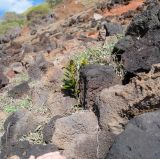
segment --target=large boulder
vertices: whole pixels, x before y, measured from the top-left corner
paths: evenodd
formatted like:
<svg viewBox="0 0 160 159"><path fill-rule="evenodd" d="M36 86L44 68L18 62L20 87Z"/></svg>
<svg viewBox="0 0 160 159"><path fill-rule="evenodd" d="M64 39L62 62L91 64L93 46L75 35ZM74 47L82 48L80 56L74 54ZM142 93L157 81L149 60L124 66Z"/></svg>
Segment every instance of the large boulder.
<svg viewBox="0 0 160 159"><path fill-rule="evenodd" d="M124 132L116 139L106 159L154 159L158 159L160 154L160 148L159 150L160 142L160 129L159 125L160 121L160 111L156 111L158 112L147 113L139 116L130 121L126 127Z"/></svg>
<svg viewBox="0 0 160 159"><path fill-rule="evenodd" d="M140 14L134 17L128 28L127 27L126 35L136 36L139 37L143 37L149 30L153 30L159 28L160 26L160 21L159 17L160 5L159 1L155 0L154 1L150 1L148 5L147 9Z"/></svg>
<svg viewBox="0 0 160 159"><path fill-rule="evenodd" d="M101 158L105 158L107 146L109 142L108 137L106 141L106 132L100 129L99 127L97 118L93 112L89 111L81 111L74 114L73 115L58 119L54 122L50 123L54 126L52 128L53 132L52 143L53 143L61 149L65 149L64 150L63 154L68 158L72 158L79 159L77 158L90 159L96 159L100 157Z"/></svg>
<svg viewBox="0 0 160 159"><path fill-rule="evenodd" d="M78 138L73 139L73 140L69 146L65 149L63 154L68 158L72 158L77 159L81 158L86 159L95 159L99 158L104 159L106 155L106 150L108 146L109 143L110 145L110 142L106 136L107 135L105 131L98 129L98 127L97 126L97 130L96 134L81 134L76 137Z"/></svg>
<svg viewBox="0 0 160 159"><path fill-rule="evenodd" d="M93 112L87 111L83 111L76 113L72 115L58 119L55 124L55 131L52 138L52 142L59 147L59 148L64 149L68 148L73 141L75 139L79 136L77 135L85 134L92 135L96 134L97 130L98 122L96 117Z"/></svg>
<svg viewBox="0 0 160 159"><path fill-rule="evenodd" d="M133 80L130 84L123 86L118 85L102 90L100 94L97 98L96 107L97 105L97 112L99 120L99 123L102 129L106 131L106 140L110 141L107 145L106 153L108 152L110 147L114 141L117 135L124 131L124 125L132 118L140 114L151 111L156 110L160 108L160 99L159 95L160 91L160 67L157 65L155 65L149 74L142 74L137 78L133 79Z"/></svg>
<svg viewBox="0 0 160 159"><path fill-rule="evenodd" d="M127 83L131 77L135 76L138 72L149 72L151 68L152 65L160 62L160 47L159 43L160 39L160 22L159 18L160 6L159 2L155 3L151 3L146 10L139 15L135 17L129 26L126 33L126 36L117 43L113 51L113 55L114 53L118 59L122 64L124 69L124 72L126 72L124 82Z"/></svg>
<svg viewBox="0 0 160 159"><path fill-rule="evenodd" d="M92 109L93 106L97 95L99 94L102 89L107 88L116 84L120 84L121 82L120 77L117 76L114 70L111 66L95 65L87 65L80 70L80 101L83 107L87 109Z"/></svg>

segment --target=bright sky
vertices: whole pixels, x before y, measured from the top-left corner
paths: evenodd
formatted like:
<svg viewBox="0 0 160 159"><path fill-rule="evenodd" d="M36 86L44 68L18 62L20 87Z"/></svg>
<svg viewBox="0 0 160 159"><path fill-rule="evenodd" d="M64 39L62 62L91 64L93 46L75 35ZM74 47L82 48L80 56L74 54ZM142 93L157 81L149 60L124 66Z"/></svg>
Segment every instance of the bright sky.
<svg viewBox="0 0 160 159"><path fill-rule="evenodd" d="M35 5L39 4L45 0L0 0L0 16L1 16L5 13L3 12L12 11L19 13L22 13L27 9L32 6Z"/></svg>

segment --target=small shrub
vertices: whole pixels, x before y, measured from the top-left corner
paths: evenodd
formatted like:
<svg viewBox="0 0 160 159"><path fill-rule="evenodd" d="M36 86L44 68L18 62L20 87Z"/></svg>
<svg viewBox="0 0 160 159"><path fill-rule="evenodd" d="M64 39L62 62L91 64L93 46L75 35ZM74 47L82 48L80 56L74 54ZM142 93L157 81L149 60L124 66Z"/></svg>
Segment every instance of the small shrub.
<svg viewBox="0 0 160 159"><path fill-rule="evenodd" d="M24 14L27 18L28 21L30 21L34 19L42 17L46 15L50 12L50 9L47 3L43 3L43 4L36 6L34 6L28 9Z"/></svg>
<svg viewBox="0 0 160 159"><path fill-rule="evenodd" d="M25 20L23 19L18 19L20 20L10 21L4 21L0 23L0 35L4 34L11 29L15 28L16 27L21 27L25 24Z"/></svg>
<svg viewBox="0 0 160 159"><path fill-rule="evenodd" d="M7 113L13 113L20 109L24 108L28 108L31 107L31 102L32 102L30 97L27 97L23 99L20 99L16 101L10 97L2 97L4 98L0 98L1 104L3 104L3 108L2 109Z"/></svg>

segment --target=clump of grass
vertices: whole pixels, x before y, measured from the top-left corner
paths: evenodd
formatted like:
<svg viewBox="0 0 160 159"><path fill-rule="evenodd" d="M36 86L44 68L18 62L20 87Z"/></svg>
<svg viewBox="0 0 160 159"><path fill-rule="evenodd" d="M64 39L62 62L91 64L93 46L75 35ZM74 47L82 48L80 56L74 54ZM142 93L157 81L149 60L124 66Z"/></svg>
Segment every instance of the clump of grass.
<svg viewBox="0 0 160 159"><path fill-rule="evenodd" d="M35 6L32 7L27 10L24 14L27 18L28 21L31 21L33 19L39 18L49 13L50 12L50 8L48 4L46 3L45 3Z"/></svg>
<svg viewBox="0 0 160 159"><path fill-rule="evenodd" d="M4 21L0 23L0 35L2 35L6 33L8 32L6 31L10 31L9 30L14 28L17 27L21 27L25 24L25 20L23 19L18 19L20 20L10 21Z"/></svg>
<svg viewBox="0 0 160 159"><path fill-rule="evenodd" d="M15 78L13 79L12 83L15 85L17 85L21 83L29 80L28 74L24 72L23 73L17 74Z"/></svg>
<svg viewBox="0 0 160 159"><path fill-rule="evenodd" d="M42 134L43 127L44 126L41 125L37 126L37 128L32 132L31 132L28 134L21 137L20 141L26 141L26 140L30 142L30 143L37 144L44 144L43 139L43 132Z"/></svg>
<svg viewBox="0 0 160 159"><path fill-rule="evenodd" d="M23 13L26 17L28 13L29 14L31 12L36 12L40 11L44 13L48 13L50 11L49 6L47 3L42 3L42 4L35 6L31 7Z"/></svg>
<svg viewBox="0 0 160 159"><path fill-rule="evenodd" d="M4 112L9 113L13 113L20 109L25 108L30 108L32 103L31 98L28 96L22 99L20 99L16 100L12 98L7 96L4 96L0 98L1 105L3 105L2 109L3 109Z"/></svg>
<svg viewBox="0 0 160 159"><path fill-rule="evenodd" d="M72 60L71 60L67 68L66 69L65 74L64 72L63 86L63 90L65 93L70 95L71 96L76 97L76 92L77 94L76 89L76 77L75 79L76 73L76 66L74 61Z"/></svg>

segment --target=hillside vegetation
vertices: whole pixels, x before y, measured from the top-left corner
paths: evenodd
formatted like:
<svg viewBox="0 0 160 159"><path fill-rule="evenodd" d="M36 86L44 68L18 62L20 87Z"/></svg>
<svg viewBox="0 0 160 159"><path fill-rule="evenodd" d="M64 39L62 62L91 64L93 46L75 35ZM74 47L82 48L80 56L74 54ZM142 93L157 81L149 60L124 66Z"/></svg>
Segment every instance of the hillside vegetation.
<svg viewBox="0 0 160 159"><path fill-rule="evenodd" d="M5 13L4 17L2 22L0 22L0 35L4 34L9 30L16 27L21 27L26 24L30 24L32 18L33 16L36 20L37 19L46 15L50 13L52 8L61 2L63 1L61 0L45 0L47 1L39 5L28 8L25 12L21 14L17 14L14 12L9 12Z"/></svg>
<svg viewBox="0 0 160 159"><path fill-rule="evenodd" d="M1 34L7 33L0 37L0 159L43 159L54 158L54 154L63 159L159 159L160 148L160 4L159 0L102 0L62 0L47 0L43 4L29 8L22 14L17 14L13 12L9 12L4 15L4 20L1 24Z"/></svg>

